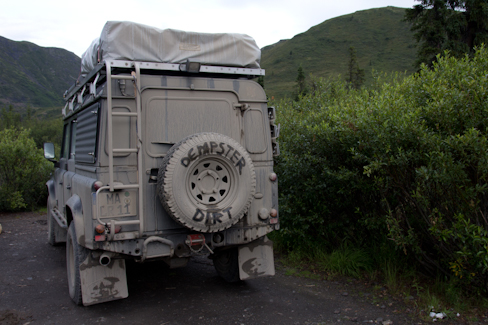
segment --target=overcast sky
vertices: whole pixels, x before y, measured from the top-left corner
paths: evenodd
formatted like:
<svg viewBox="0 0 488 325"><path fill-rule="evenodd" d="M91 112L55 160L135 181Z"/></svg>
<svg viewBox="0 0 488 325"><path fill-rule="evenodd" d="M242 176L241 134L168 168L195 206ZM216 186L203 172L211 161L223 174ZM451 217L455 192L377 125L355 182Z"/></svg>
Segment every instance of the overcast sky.
<svg viewBox="0 0 488 325"><path fill-rule="evenodd" d="M105 22L109 20L132 21L156 27L161 29L168 28L199 32L223 32L248 34L255 39L260 48L275 43L281 39L289 39L295 35L306 31L311 27L331 18L367 9L389 6L409 8L418 3L414 0L340 0L336 1L318 0L151 0L84 0L80 1L36 0L3 0L0 9L0 36L17 41L29 41L44 47L56 47L63 48L80 56L88 47L93 39L99 36Z"/></svg>

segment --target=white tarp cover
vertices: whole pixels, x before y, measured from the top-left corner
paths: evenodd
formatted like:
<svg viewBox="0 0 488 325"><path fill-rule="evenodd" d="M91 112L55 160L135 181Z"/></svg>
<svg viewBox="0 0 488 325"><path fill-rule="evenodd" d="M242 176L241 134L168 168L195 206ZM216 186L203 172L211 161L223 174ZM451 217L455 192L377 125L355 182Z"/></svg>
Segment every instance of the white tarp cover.
<svg viewBox="0 0 488 325"><path fill-rule="evenodd" d="M198 62L209 65L255 68L259 68L261 52L254 39L245 34L225 33L204 33L188 32L171 29L162 30L141 24L124 21L108 21L105 25L99 38L95 39L87 50L82 56L81 70L82 74L87 74L100 62L107 60L123 60L172 63L184 63L188 59L193 62Z"/></svg>

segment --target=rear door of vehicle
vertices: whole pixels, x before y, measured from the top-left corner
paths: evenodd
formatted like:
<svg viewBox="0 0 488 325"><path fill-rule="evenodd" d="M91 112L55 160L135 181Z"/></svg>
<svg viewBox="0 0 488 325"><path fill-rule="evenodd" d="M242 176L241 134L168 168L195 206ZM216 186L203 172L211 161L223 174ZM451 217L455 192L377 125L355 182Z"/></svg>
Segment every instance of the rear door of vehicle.
<svg viewBox="0 0 488 325"><path fill-rule="evenodd" d="M203 132L213 132L226 135L241 143L241 126L242 122L241 112L238 107L239 99L234 91L219 91L215 89L190 90L186 89L149 89L142 91L144 135L144 143L146 171L158 166L166 152L176 143L190 135ZM145 189L145 195L146 219L145 224L146 230L155 229L174 229L183 227L171 219L166 213L159 202L155 183L148 183Z"/></svg>

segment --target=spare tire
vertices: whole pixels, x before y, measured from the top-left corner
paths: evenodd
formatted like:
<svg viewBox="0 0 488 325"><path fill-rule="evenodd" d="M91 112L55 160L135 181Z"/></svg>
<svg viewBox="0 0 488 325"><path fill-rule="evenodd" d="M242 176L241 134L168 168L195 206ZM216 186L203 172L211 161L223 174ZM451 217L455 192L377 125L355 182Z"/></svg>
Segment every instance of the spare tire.
<svg viewBox="0 0 488 325"><path fill-rule="evenodd" d="M159 169L157 186L160 200L164 208L176 221L185 226L196 231L209 233L221 231L230 227L239 221L247 211L254 197L256 182L254 167L247 151L235 140L227 136L216 133L199 133L187 137L172 147L165 156Z"/></svg>

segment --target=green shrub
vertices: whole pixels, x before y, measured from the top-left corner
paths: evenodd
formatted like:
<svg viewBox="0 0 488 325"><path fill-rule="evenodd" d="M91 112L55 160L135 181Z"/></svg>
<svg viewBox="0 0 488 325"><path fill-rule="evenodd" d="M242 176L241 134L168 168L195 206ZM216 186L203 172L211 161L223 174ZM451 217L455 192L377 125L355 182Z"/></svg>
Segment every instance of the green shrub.
<svg viewBox="0 0 488 325"><path fill-rule="evenodd" d="M481 47L472 58L456 59L446 55L438 59L432 70L423 67L420 73L404 79L392 78L391 82L376 86L373 90L348 90L345 84L337 80L313 80L313 93L302 97L296 103L283 101L277 104L278 118L282 125L280 139L281 156L277 160L280 188L281 231L277 236L282 245L294 248L318 245L338 247L344 238L357 245L370 245L391 239L403 253L415 258L424 269L434 274L443 274L457 279L461 285L473 291L488 291L488 137L488 51Z"/></svg>
<svg viewBox="0 0 488 325"><path fill-rule="evenodd" d="M53 169L52 163L44 159L42 150L36 148L35 142L30 138L28 130L3 129L0 133L0 211L13 211L25 209L32 209L37 206L40 202L46 198L45 183Z"/></svg>

